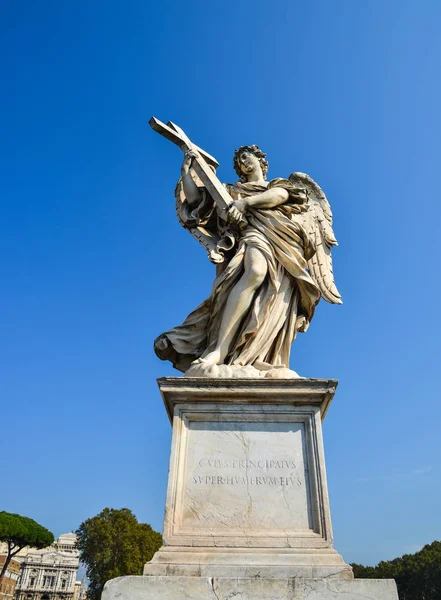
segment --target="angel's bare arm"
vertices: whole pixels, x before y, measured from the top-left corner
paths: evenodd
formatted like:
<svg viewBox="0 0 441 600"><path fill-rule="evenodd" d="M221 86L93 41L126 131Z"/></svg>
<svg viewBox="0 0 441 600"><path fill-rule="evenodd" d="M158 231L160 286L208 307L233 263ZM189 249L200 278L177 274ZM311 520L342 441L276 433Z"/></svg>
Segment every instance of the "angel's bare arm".
<svg viewBox="0 0 441 600"><path fill-rule="evenodd" d="M244 199L247 208L273 208L282 204L288 200L289 194L287 190L283 188L279 187L274 187L263 192L257 195L250 196Z"/></svg>
<svg viewBox="0 0 441 600"><path fill-rule="evenodd" d="M202 198L200 191L196 184L191 176L190 171L191 163L194 157L191 152L185 152L184 159L181 168L182 182L185 196L189 205L194 206L201 202Z"/></svg>
<svg viewBox="0 0 441 600"><path fill-rule="evenodd" d="M286 189L279 187L274 187L259 194L236 200L231 206L228 214L228 218L231 223L236 224L240 223L242 216L248 208L273 208L286 202L290 196Z"/></svg>

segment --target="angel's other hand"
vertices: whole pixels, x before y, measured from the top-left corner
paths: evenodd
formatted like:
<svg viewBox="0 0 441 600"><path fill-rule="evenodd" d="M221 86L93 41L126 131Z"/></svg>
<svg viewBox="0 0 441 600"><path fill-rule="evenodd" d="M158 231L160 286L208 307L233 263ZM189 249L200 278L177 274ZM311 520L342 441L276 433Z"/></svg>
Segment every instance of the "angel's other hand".
<svg viewBox="0 0 441 600"><path fill-rule="evenodd" d="M234 225L238 225L243 219L244 211L245 213L247 207L245 199L240 199L233 202L229 209L227 216L227 221Z"/></svg>
<svg viewBox="0 0 441 600"><path fill-rule="evenodd" d="M242 216L236 209L232 208L228 211L227 215L227 219L230 224L235 225L239 224L239 221L240 223Z"/></svg>
<svg viewBox="0 0 441 600"><path fill-rule="evenodd" d="M234 201L231 206L232 207L236 208L237 210L243 214L245 213L248 207L248 203L246 198L241 198Z"/></svg>
<svg viewBox="0 0 441 600"><path fill-rule="evenodd" d="M241 198L234 201L231 205L228 214L232 213L231 214L233 219L235 220L239 219L239 223L248 208L248 203L245 198ZM240 216L239 218L238 213Z"/></svg>

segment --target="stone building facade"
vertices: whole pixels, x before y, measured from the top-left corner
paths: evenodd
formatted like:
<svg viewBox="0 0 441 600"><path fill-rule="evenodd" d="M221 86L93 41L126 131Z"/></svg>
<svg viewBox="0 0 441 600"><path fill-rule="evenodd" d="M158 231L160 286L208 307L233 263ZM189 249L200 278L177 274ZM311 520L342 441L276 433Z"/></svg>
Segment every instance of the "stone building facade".
<svg viewBox="0 0 441 600"><path fill-rule="evenodd" d="M7 569L3 577L0 581L0 600L12 600L15 590L17 582L19 578L20 570L20 564L17 560L12 559L9 564ZM0 555L0 573L4 565L7 557L6 555L5 555Z"/></svg>
<svg viewBox="0 0 441 600"><path fill-rule="evenodd" d="M16 600L74 600L76 578L79 565L79 551L75 548L76 538L75 534L62 534L51 546L42 550L28 549L26 555L19 558L21 565L21 572L19 581L16 588Z"/></svg>

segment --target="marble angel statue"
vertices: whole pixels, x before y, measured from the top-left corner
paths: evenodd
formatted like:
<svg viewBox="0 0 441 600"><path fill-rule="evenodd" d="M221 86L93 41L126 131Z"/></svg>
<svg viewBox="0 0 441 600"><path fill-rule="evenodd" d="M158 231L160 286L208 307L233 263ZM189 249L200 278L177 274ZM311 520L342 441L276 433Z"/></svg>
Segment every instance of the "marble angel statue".
<svg viewBox="0 0 441 600"><path fill-rule="evenodd" d="M268 163L264 152L256 145L239 147L234 154L234 168L239 179L236 183L223 185L232 200L222 218L216 208L216 201L193 169L196 161L201 161L201 154L187 145L176 190L178 220L205 246L211 261L218 264L211 294L182 323L159 336L155 341L155 350L160 359L169 360L188 376L230 377L264 377L283 378L298 377L297 373L289 369L290 350L298 332L306 332L320 298L335 304L341 304L341 297L335 285L332 267L331 250L337 243L332 227L332 213L327 198L319 186L306 174L295 172L288 179L278 178L267 180Z"/></svg>

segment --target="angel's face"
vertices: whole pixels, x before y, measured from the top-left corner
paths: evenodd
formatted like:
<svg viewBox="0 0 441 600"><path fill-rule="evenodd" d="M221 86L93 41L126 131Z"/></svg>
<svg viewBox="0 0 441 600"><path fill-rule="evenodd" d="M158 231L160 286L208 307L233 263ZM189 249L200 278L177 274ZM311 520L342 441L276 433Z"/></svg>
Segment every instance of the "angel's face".
<svg viewBox="0 0 441 600"><path fill-rule="evenodd" d="M244 151L239 155L238 160L242 173L247 176L261 168L260 167L260 163L257 157L252 153L248 151Z"/></svg>

